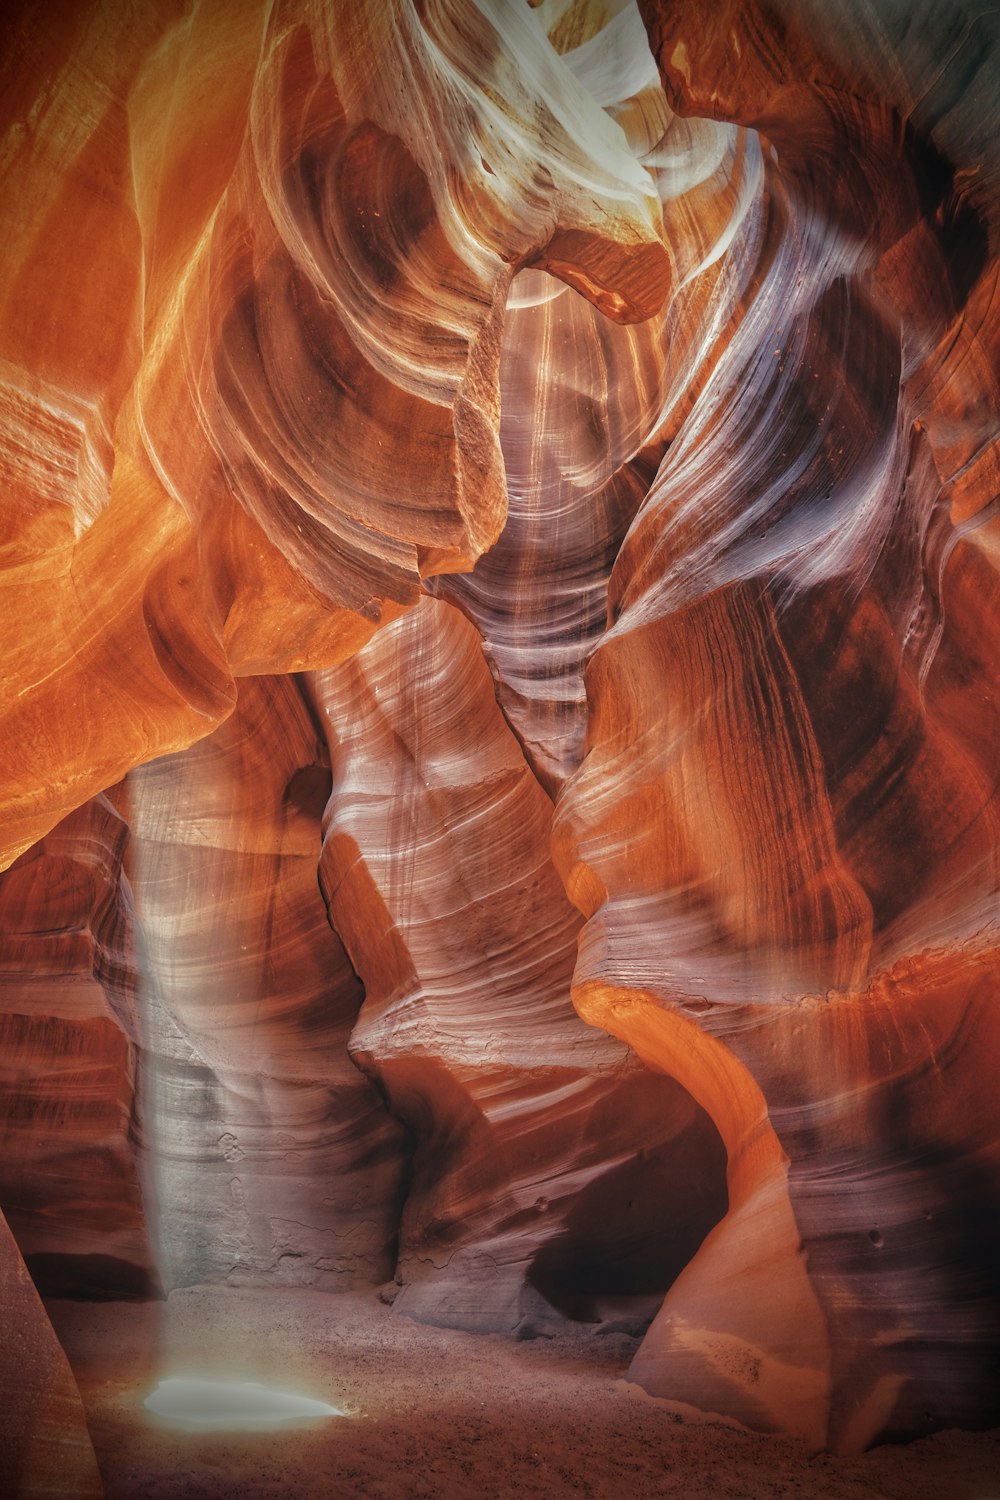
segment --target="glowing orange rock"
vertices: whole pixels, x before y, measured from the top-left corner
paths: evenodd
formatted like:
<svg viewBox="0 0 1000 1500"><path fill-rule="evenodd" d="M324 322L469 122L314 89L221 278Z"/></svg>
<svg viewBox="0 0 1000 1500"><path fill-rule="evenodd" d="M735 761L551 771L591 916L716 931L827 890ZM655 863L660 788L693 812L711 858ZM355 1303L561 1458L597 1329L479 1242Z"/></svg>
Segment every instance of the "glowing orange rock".
<svg viewBox="0 0 1000 1500"><path fill-rule="evenodd" d="M3 861L145 761L117 803L136 831L134 870L169 1037L160 1050L202 1100L223 1093L211 1163L234 1194L215 1218L209 1272L295 1277L302 1236L285 1226L334 1158L318 1118L329 1079L374 1130L386 1179L395 1171L391 1131L343 1056L347 1047L420 1140L403 1240L401 1305L429 1317L532 1330L551 1308L599 1316L604 1284L579 1269L625 1255L629 1296L666 1281L721 1208L713 1120L728 1152L729 1211L673 1285L632 1370L654 1394L838 1447L995 1418L997 1117L994 1097L999 831L997 122L993 23L918 0L905 16L789 0L641 0L666 94L660 94L630 6L288 2L111 12L94 1L56 23L21 5L8 24L0 72L9 250L0 276L0 431L4 469ZM75 1211L20 1106L29 1061L51 1058L48 1025L21 1003L47 959L46 901L100 928L94 900L42 888L59 832L8 874L16 996L2 1023L10 1045L6 1198L19 1234L39 1233L48 1200ZM95 1119L114 1116L116 1177L136 1265L142 1236L121 1126L131 1107L132 1019L62 1014L74 986L101 1006L88 938L64 941L52 1041L89 1059ZM644 1148L690 1218L655 1268L647 1247L664 1229L646 1193L642 1233L623 1230L619 1190L641 1180ZM334 782L321 857L324 893L367 996L323 923L312 875L325 760L298 685L266 676L311 668L310 700L329 734ZM271 1223L276 1125L292 1121L319 1153ZM385 1259L391 1185L364 1255ZM254 1128L256 1200L236 1169ZM268 929L272 897L285 902L286 945ZM307 1044L329 978L333 1005ZM601 1120L614 1165L589 1138ZM254 1052L257 1003L269 1056Z"/></svg>
<svg viewBox="0 0 1000 1500"><path fill-rule="evenodd" d="M0 284L0 327L7 476L16 528L4 576L4 741L5 862L134 764L199 739L233 710L233 676L330 664L358 649L378 623L415 602L421 576L470 565L502 528L506 494L497 433L500 336L508 281L520 264L549 266L618 319L644 318L664 303L670 272L651 181L613 124L549 47L532 11L421 9L406 3L356 8L299 0L276 7L201 7L180 19L167 4L109 21L98 4L78 8L66 42L29 8L11 20L2 65L10 147L0 210L15 230ZM89 248L80 276L65 278L64 235ZM47 600L30 638L13 626L29 596ZM55 728L71 701L78 726L71 740ZM44 132L25 125L39 97L47 100Z"/></svg>
<svg viewBox="0 0 1000 1500"><path fill-rule="evenodd" d="M425 598L417 610L387 628L351 662L312 678L312 690L328 728L333 780L320 873L330 912L367 990L350 1049L414 1133L417 1145L401 1235L398 1309L435 1322L529 1334L567 1314L593 1322L627 1313L638 1324L722 1210L719 1143L704 1115L672 1080L646 1073L625 1049L579 1021L568 999L580 919L565 898L547 850L552 809L498 708L474 630L451 606Z"/></svg>
<svg viewBox="0 0 1000 1500"><path fill-rule="evenodd" d="M997 403L990 361L998 330L981 218L958 197L938 146L899 124L860 63L859 31L821 32L839 61L827 68L815 33L754 7L726 6L706 24L702 7L644 7L673 105L766 131L767 239L731 340L696 397L618 556L611 582L611 625L589 664L586 756L556 809L555 848L571 896L588 916L573 990L580 1010L686 1084L716 1121L729 1151L730 1212L672 1289L632 1368L637 1379L661 1396L846 1449L948 1423L987 1424L997 1413L983 1376L1000 1335L986 1264L997 1252L996 1216L967 1207L995 1197L998 1124L987 1083L995 1053L1000 776L995 649L998 594L987 480L992 450L981 415ZM929 7L906 43L903 74L940 83ZM854 61L853 92L838 92Z"/></svg>

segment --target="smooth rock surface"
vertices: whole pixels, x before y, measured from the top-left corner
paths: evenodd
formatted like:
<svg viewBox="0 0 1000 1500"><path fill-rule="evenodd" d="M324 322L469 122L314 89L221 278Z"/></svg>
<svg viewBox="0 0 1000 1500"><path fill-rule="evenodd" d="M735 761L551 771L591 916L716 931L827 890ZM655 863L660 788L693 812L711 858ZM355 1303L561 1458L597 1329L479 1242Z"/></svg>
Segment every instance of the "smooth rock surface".
<svg viewBox="0 0 1000 1500"><path fill-rule="evenodd" d="M330 665L367 640L377 624L415 602L423 575L469 567L502 529L506 488L498 438L500 337L512 270L536 264L563 278L617 320L643 319L663 306L671 279L652 183L618 129L552 49L530 7L418 7L402 0L355 8L306 0L232 7L203 0L182 15L169 0L109 11L96 0L55 13L28 0L8 18L0 63L5 158L0 210L12 233L0 280L0 352L10 533L1 580L8 617L44 594L31 633L6 632L2 654L4 863L136 764L199 739L233 711L235 676ZM70 277L59 235L87 248ZM74 704L76 734L58 730L66 703Z"/></svg>
<svg viewBox="0 0 1000 1500"><path fill-rule="evenodd" d="M839 1450L997 1419L1000 1136L996 1091L1000 886L1000 448L1000 105L997 19L980 5L877 0L408 1L46 5L18 0L0 42L0 212L9 240L0 273L0 734L2 1040L0 1201L37 1275L86 1276L90 1292L167 1280L386 1286L399 1311L453 1325L542 1334L573 1323L642 1326L667 1294L630 1371L654 1398Z"/></svg>
<svg viewBox="0 0 1000 1500"><path fill-rule="evenodd" d="M244 679L234 714L213 736L131 773L122 794L132 828L131 867L136 906L144 935L141 1005L150 1056L145 1130L150 1140L161 1261L168 1286L217 1281L324 1286L331 1290L378 1284L391 1276L408 1149L403 1131L346 1053L364 993L336 933L331 931L317 881L321 818L331 782L325 747L294 677Z"/></svg>
<svg viewBox="0 0 1000 1500"><path fill-rule="evenodd" d="M106 796L88 801L0 876L0 1206L41 1291L98 1296L150 1295L159 1281L143 1192L143 1035L137 1000L137 958L132 894L122 867L129 829Z"/></svg>
<svg viewBox="0 0 1000 1500"><path fill-rule="evenodd" d="M98 1500L104 1493L76 1382L4 1218L0 1214L0 1303L3 1313L3 1338L0 1344L0 1481L6 1494L30 1500Z"/></svg>
<svg viewBox="0 0 1000 1500"><path fill-rule="evenodd" d="M401 1234L396 1309L427 1320L531 1335L565 1315L593 1322L629 1316L640 1325L725 1207L719 1140L706 1116L673 1080L648 1073L629 1052L578 1019L568 999L580 922L558 880L548 852L551 808L498 707L476 633L449 604L426 598L414 612L385 629L352 662L310 678L311 692L328 729L333 780L320 871L323 893L367 993L349 1049L413 1133L416 1148Z"/></svg>
<svg viewBox="0 0 1000 1500"><path fill-rule="evenodd" d="M680 430L614 564L609 630L589 660L587 754L556 810L556 853L572 899L588 914L573 991L581 1012L678 1077L708 1109L728 1145L730 1213L673 1288L632 1370L652 1392L846 1449L944 1424L995 1421L991 1376L1000 1342L996 1297L998 1130L988 1082L996 1052L998 760L996 640L995 491L987 476L995 429L995 171L971 97L934 119L969 50L944 14L925 6L906 35L885 25L873 78L875 7L858 6L848 25L812 27L790 9L725 6L707 22L701 6L643 6L672 106L754 127L768 140L759 212L766 227L760 261L733 333ZM976 189L964 191L967 151L978 152ZM984 24L975 41L995 57L995 34ZM945 158L966 113L962 151Z"/></svg>

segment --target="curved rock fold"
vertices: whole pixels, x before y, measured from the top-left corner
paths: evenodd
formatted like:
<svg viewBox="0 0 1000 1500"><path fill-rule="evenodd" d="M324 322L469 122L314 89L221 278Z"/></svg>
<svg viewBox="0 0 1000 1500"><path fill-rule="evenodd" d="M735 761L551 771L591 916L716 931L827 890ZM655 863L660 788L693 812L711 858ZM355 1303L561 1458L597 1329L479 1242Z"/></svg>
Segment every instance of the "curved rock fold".
<svg viewBox="0 0 1000 1500"><path fill-rule="evenodd" d="M75 1391L35 1292L131 1297L190 1283L381 1288L403 1315L523 1336L616 1327L641 1336L630 1377L659 1399L840 1450L996 1420L999 1125L995 1097L1000 893L998 27L981 6L853 0L402 0L44 6L13 6L0 45L0 212L9 240L0 273L0 725L0 1273L43 1416L11 1419L22 1490L42 1495L61 1452L82 1495L97 1484ZM0 1394L17 1390L17 1351L0 1353Z"/></svg>

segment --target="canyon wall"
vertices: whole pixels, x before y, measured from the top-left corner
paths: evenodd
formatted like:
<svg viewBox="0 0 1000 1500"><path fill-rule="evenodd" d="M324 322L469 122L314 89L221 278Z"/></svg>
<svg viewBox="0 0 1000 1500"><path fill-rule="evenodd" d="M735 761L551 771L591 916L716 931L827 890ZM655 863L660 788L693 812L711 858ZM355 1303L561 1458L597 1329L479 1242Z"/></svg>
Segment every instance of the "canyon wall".
<svg viewBox="0 0 1000 1500"><path fill-rule="evenodd" d="M0 59L6 254L0 269L0 460L4 484L0 933L0 1205L17 1245L6 1258L44 1292L135 1297L193 1281L383 1288L402 1315L525 1336L575 1327L646 1329L629 1377L663 1400L840 1448L996 1419L999 1124L996 1100L1000 797L996 26L973 7L777 0L610 0L399 0L39 5L11 9ZM38 1348L55 1344L34 1302Z"/></svg>

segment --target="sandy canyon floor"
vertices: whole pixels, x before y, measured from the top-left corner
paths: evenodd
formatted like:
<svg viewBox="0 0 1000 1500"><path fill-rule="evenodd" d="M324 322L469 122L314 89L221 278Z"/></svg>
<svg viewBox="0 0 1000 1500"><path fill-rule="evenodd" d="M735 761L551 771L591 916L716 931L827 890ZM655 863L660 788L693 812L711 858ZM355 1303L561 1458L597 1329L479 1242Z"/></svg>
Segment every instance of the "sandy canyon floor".
<svg viewBox="0 0 1000 1500"><path fill-rule="evenodd" d="M634 1343L622 1334L522 1341L424 1327L392 1312L371 1292L332 1296L303 1291L193 1290L175 1292L165 1304L50 1302L49 1311L77 1374L109 1500L264 1500L500 1500L504 1497L592 1496L604 1500L722 1500L833 1497L837 1500L1000 1500L1000 1433L943 1433L907 1447L883 1447L857 1458L810 1457L786 1442L721 1426L682 1423L623 1381ZM193 1434L156 1424L142 1402L161 1377L177 1374L256 1381L305 1393L335 1405L347 1415L284 1431Z"/></svg>

